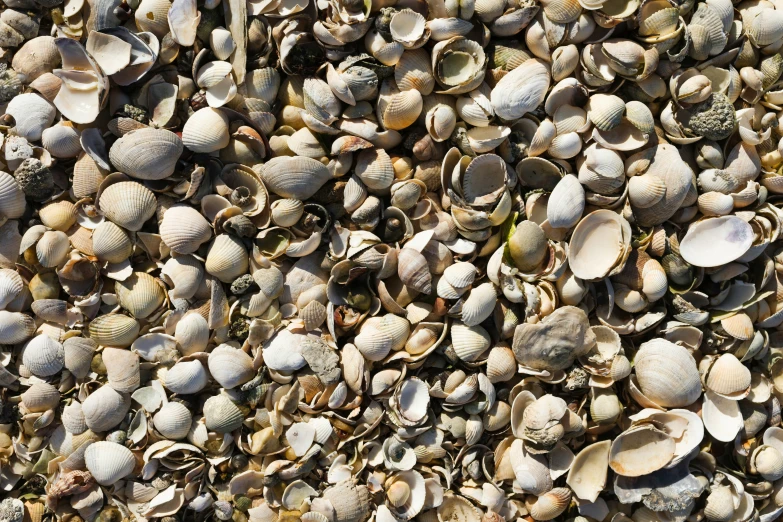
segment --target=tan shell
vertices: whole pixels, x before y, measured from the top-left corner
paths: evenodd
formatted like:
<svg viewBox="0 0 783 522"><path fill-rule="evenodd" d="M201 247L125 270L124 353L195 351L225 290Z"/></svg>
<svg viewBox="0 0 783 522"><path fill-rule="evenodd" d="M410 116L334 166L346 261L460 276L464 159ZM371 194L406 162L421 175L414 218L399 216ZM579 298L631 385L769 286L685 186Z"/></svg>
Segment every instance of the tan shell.
<svg viewBox="0 0 783 522"><path fill-rule="evenodd" d="M140 329L140 324L135 319L119 314L106 314L98 317L91 321L88 328L90 337L96 342L101 345L119 347L129 347L137 337Z"/></svg>
<svg viewBox="0 0 783 522"><path fill-rule="evenodd" d="M31 412L43 412L48 410L57 408L60 400L60 394L58 390L50 384L43 382L34 383L21 395L22 403L27 410Z"/></svg>
<svg viewBox="0 0 783 522"><path fill-rule="evenodd" d="M199 110L185 122L182 133L182 144L190 150L194 152L207 153L216 151L226 147L230 139L227 116L219 110L211 107L206 107Z"/></svg>
<svg viewBox="0 0 783 522"><path fill-rule="evenodd" d="M226 234L220 234L210 245L204 267L207 272L216 277L223 282L230 283L235 278L247 271L249 259L247 251L241 241L234 236Z"/></svg>
<svg viewBox="0 0 783 522"><path fill-rule="evenodd" d="M132 393L140 384L139 355L128 350L106 347L102 353L102 359L107 371L107 378L109 385L116 390L123 393Z"/></svg>
<svg viewBox="0 0 783 522"><path fill-rule="evenodd" d="M136 460L132 452L124 446L113 442L99 441L88 446L85 452L84 457L86 468L92 475L97 483L104 486L110 486L132 473L136 465Z"/></svg>
<svg viewBox="0 0 783 522"><path fill-rule="evenodd" d="M222 387L229 389L236 387L250 380L255 374L252 358L243 351L226 345L220 345L211 352L208 361L209 369L212 376Z"/></svg>
<svg viewBox="0 0 783 522"><path fill-rule="evenodd" d="M93 232L92 239L92 246L94 254L99 260L114 263L119 263L129 258L133 250L133 245L127 234L119 226L109 221L105 221L99 224Z"/></svg>
<svg viewBox="0 0 783 522"><path fill-rule="evenodd" d="M90 371L94 352L97 344L94 340L82 337L70 337L63 342L65 357L65 367L78 378L84 378Z"/></svg>
<svg viewBox="0 0 783 522"><path fill-rule="evenodd" d="M140 319L146 318L159 308L165 299L165 293L162 285L160 281L146 273L138 272L134 272L130 277L122 281L117 281L115 285L115 290L117 294L120 306L127 310L134 317Z"/></svg>

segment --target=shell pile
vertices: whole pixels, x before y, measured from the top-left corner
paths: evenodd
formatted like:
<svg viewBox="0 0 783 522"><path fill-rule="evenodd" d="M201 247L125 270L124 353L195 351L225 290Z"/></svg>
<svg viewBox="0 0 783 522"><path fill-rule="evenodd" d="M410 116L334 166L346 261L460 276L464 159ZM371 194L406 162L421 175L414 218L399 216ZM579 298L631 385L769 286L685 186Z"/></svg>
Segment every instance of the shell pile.
<svg viewBox="0 0 783 522"><path fill-rule="evenodd" d="M774 522L783 511L783 0L10 0L2 0L0 21L0 522L405 522Z"/></svg>

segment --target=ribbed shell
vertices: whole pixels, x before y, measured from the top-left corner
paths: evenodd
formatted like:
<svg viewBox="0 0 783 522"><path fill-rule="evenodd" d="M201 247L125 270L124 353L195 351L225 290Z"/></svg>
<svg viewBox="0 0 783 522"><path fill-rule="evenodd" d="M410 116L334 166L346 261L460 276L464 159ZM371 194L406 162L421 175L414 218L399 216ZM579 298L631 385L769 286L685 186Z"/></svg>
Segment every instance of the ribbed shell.
<svg viewBox="0 0 783 522"><path fill-rule="evenodd" d="M190 117L185 123L182 133L182 141L185 147L194 152L207 153L219 150L226 147L230 140L228 125L228 118L224 113L215 108L207 107L199 110Z"/></svg>
<svg viewBox="0 0 783 522"><path fill-rule="evenodd" d="M87 397L82 403L82 407L87 425L94 432L105 432L116 426L122 421L129 410L131 401L130 396L119 392L108 385L103 385Z"/></svg>
<svg viewBox="0 0 783 522"><path fill-rule="evenodd" d="M241 240L233 236L226 234L221 234L215 238L209 249L205 264L205 268L208 273L216 277L221 281L225 283L230 283L237 277L247 272L249 260L247 252Z"/></svg>
<svg viewBox="0 0 783 522"><path fill-rule="evenodd" d="M366 486L361 485L357 485L350 481L343 481L329 488L324 491L323 497L331 502L335 510L335 515L334 522L361 522L365 520L369 514L370 510L370 496Z"/></svg>
<svg viewBox="0 0 783 522"><path fill-rule="evenodd" d="M21 277L16 271L9 269L0 269L0 309L4 308L20 294L24 288L24 282Z"/></svg>
<svg viewBox="0 0 783 522"><path fill-rule="evenodd" d="M192 418L192 414L188 408L181 403L175 402L168 402L162 406L160 410L153 416L153 423L156 430L169 440L175 440L184 438L188 433L190 429Z"/></svg>
<svg viewBox="0 0 783 522"><path fill-rule="evenodd" d="M129 132L113 144L109 152L109 158L116 169L132 177L144 180L160 180L168 177L174 172L176 164L183 150L183 144L179 137L172 132L161 129L146 128Z"/></svg>
<svg viewBox="0 0 783 522"><path fill-rule="evenodd" d="M200 285L204 275L204 266L201 261L190 255L172 257L167 260L161 272L162 276L170 286L174 286L169 292L170 299L190 299L196 292Z"/></svg>
<svg viewBox="0 0 783 522"><path fill-rule="evenodd" d="M208 398L204 404L203 409L204 416L207 429L219 433L228 433L235 430L241 426L244 418L242 411L225 395L218 395Z"/></svg>
<svg viewBox="0 0 783 522"><path fill-rule="evenodd" d="M61 417L63 425L67 431L75 435L78 435L85 432L88 428L83 413L81 403L75 401L64 407Z"/></svg>
<svg viewBox="0 0 783 522"><path fill-rule="evenodd" d="M242 350L225 345L220 345L209 354L208 365L212 377L223 387L227 389L232 389L248 381L254 377L255 373L252 358Z"/></svg>
<svg viewBox="0 0 783 522"><path fill-rule="evenodd" d="M73 182L72 187L75 197L82 198L96 193L101 183L105 177L105 175L94 161L88 154L84 153L79 158L74 165L73 170Z"/></svg>
<svg viewBox="0 0 783 522"><path fill-rule="evenodd" d="M42 207L39 211L39 216L43 224L52 229L64 232L68 231L76 221L77 211L76 206L68 200L62 200L56 202L50 203Z"/></svg>
<svg viewBox="0 0 783 522"><path fill-rule="evenodd" d="M25 348L22 359L24 366L34 375L38 377L46 377L54 375L61 371L64 365L64 350L62 345L45 334L40 334L29 342Z"/></svg>
<svg viewBox="0 0 783 522"><path fill-rule="evenodd" d="M139 387L140 383L139 355L128 350L106 347L102 353L102 359L107 371L107 380L110 386L116 390L123 393L131 393Z"/></svg>
<svg viewBox="0 0 783 522"><path fill-rule="evenodd" d="M513 352L510 348L502 346L496 346L490 352L487 361L486 374L491 383L504 382L511 379L516 374L517 368L517 364Z"/></svg>
<svg viewBox="0 0 783 522"><path fill-rule="evenodd" d="M42 144L46 150L50 152L54 157L61 158L72 158L77 156L82 150L80 142L80 136L78 132L75 128L69 125L55 125L44 130L41 138Z"/></svg>
<svg viewBox="0 0 783 522"><path fill-rule="evenodd" d="M698 399L701 394L701 383L695 361L686 348L662 339L655 339L642 344L634 360L636 377L641 391L650 399L659 405L665 407L681 407L690 405Z"/></svg>
<svg viewBox="0 0 783 522"><path fill-rule="evenodd" d="M191 361L179 361L165 374L164 383L165 387L174 393L185 395L197 393L206 387L208 383L209 377L201 362L197 360Z"/></svg>
<svg viewBox="0 0 783 522"><path fill-rule="evenodd" d="M133 250L133 245L129 237L119 226L112 222L108 221L104 221L93 231L92 238L92 246L95 256L102 261L107 261L111 263L118 263L129 258Z"/></svg>
<svg viewBox="0 0 783 522"><path fill-rule="evenodd" d="M139 322L130 317L120 314L107 314L95 318L89 325L88 329L90 337L96 342L101 345L119 347L129 347L138 336L140 328Z"/></svg>
<svg viewBox="0 0 783 522"><path fill-rule="evenodd" d="M87 470L91 473L97 483L103 486L111 486L121 479L131 474L136 464L136 460L132 452L124 446L113 442L103 441L98 441L90 445L86 450L84 455L84 459Z"/></svg>
<svg viewBox="0 0 783 522"><path fill-rule="evenodd" d="M26 207L25 197L24 193L14 177L7 173L0 171L0 214L9 219L16 219L22 216Z"/></svg>
<svg viewBox="0 0 783 522"><path fill-rule="evenodd" d="M135 12L136 27L141 31L147 31L153 33L158 39L162 39L169 31L168 12L172 4L167 0L142 0Z"/></svg>
<svg viewBox="0 0 783 522"><path fill-rule="evenodd" d="M264 164L261 176L267 188L276 194L282 197L305 200L311 197L332 177L327 167L315 159L303 157L291 157L283 156L273 158Z"/></svg>
<svg viewBox="0 0 783 522"><path fill-rule="evenodd" d="M453 349L459 358L464 361L469 362L475 361L490 345L491 341L489 335L483 327L479 326L467 326L463 324L454 324L451 329L451 336Z"/></svg>
<svg viewBox="0 0 783 522"><path fill-rule="evenodd" d="M389 188L394 180L394 168L390 158L384 149L366 149L359 153L355 169L355 173L370 190L374 190L381 191Z"/></svg>
<svg viewBox="0 0 783 522"><path fill-rule="evenodd" d="M187 254L195 252L201 244L209 240L212 235L212 229L201 213L192 207L184 205L176 205L166 210L160 225L160 234L163 241L172 251L182 254Z"/></svg>
<svg viewBox="0 0 783 522"><path fill-rule="evenodd" d="M60 397L60 393L55 387L48 383L42 382L34 382L21 396L22 402L26 409L32 412L43 412L52 409L56 409L59 403Z"/></svg>
<svg viewBox="0 0 783 522"><path fill-rule="evenodd" d="M189 355L198 352L205 352L208 343L210 335L208 323L202 316L196 313L189 313L177 322L174 335L179 345L179 351L185 355Z"/></svg>
<svg viewBox="0 0 783 522"><path fill-rule="evenodd" d="M99 208L109 220L130 231L137 231L141 229L144 223L155 214L157 203L155 196L151 191L139 183L131 181L123 181L108 186L101 194L99 201Z"/></svg>
<svg viewBox="0 0 783 522"><path fill-rule="evenodd" d="M93 246L93 238L92 240L93 231L84 227L79 226L77 227L73 227L68 233L70 242L73 247L88 256L94 256L95 252ZM104 221L108 224L112 222Z"/></svg>
<svg viewBox="0 0 783 522"><path fill-rule="evenodd" d="M707 375L705 382L705 386L720 395L728 397L741 397L749 390L751 383L751 375L750 370L737 359L734 355L728 353L722 355L714 362Z"/></svg>
<svg viewBox="0 0 783 522"><path fill-rule="evenodd" d="M40 299L35 301L31 304L31 308L37 317L45 321L64 324L68 321L68 302L58 299Z"/></svg>
<svg viewBox="0 0 783 522"><path fill-rule="evenodd" d="M136 318L143 319L147 317L161 306L165 298L165 293L161 283L155 278L143 272L134 272L129 278L115 283L115 291L119 300L119 304Z"/></svg>
<svg viewBox="0 0 783 522"><path fill-rule="evenodd" d="M461 317L463 323L467 326L477 326L491 315L497 302L497 295L494 284L490 282L487 282L471 289L470 293L463 303Z"/></svg>
<svg viewBox="0 0 783 522"><path fill-rule="evenodd" d="M417 90L423 95L429 95L434 88L435 84L429 53L423 49L417 49L404 52L394 69L395 79L397 85L400 90Z"/></svg>
<svg viewBox="0 0 783 522"><path fill-rule="evenodd" d="M67 255L70 248L70 242L68 237L65 233L58 231L47 230L39 240L36 245L36 253L39 263L45 267L55 267L63 261Z"/></svg>
<svg viewBox="0 0 783 522"><path fill-rule="evenodd" d="M65 356L65 366L76 378L83 378L87 376L91 369L91 363L95 350L97 346L95 341L91 339L82 337L70 337L63 342Z"/></svg>

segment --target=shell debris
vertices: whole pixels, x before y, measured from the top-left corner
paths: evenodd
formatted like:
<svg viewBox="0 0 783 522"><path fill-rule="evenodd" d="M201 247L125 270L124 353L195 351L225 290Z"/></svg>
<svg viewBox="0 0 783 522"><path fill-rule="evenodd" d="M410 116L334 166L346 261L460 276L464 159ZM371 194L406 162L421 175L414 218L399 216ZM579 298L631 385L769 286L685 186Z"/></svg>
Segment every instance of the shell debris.
<svg viewBox="0 0 783 522"><path fill-rule="evenodd" d="M4 0L0 20L0 522L544 522L774 522L783 513L783 0Z"/></svg>

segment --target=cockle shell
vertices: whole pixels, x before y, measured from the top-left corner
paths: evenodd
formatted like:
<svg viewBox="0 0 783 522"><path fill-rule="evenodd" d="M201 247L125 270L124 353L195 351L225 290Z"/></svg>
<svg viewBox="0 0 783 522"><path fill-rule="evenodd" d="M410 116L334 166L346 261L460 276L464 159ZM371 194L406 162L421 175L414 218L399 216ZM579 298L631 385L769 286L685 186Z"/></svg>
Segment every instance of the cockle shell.
<svg viewBox="0 0 783 522"><path fill-rule="evenodd" d="M636 380L641 391L645 396L656 404L665 407L680 407L689 405L696 401L701 393L701 384L695 362L690 354L684 347L677 345L663 339L655 339L642 344L634 359Z"/></svg>
<svg viewBox="0 0 783 522"><path fill-rule="evenodd" d="M168 402L162 406L160 410L153 416L153 424L156 430L168 439L173 440L184 438L189 432L191 427L192 415L186 406L178 402Z"/></svg>
<svg viewBox="0 0 783 522"><path fill-rule="evenodd" d="M207 399L204 405L203 410L207 428L218 433L228 433L238 428L242 424L244 417L240 409L225 395L216 395Z"/></svg>
<svg viewBox="0 0 783 522"><path fill-rule="evenodd" d="M88 329L90 337L99 344L108 346L121 347L129 347L137 337L140 329L140 324L135 319L119 314L109 314L98 317L90 322Z"/></svg>
<svg viewBox="0 0 783 522"><path fill-rule="evenodd" d="M95 432L102 432L107 431L119 424L124 418L130 407L131 400L129 395L117 391L107 384L99 388L88 396L82 403L82 410L84 414L85 420L89 429Z"/></svg>
<svg viewBox="0 0 783 522"><path fill-rule="evenodd" d="M167 130L150 128L136 130L128 133L114 143L109 152L109 158L116 169L132 177L144 180L158 180L170 176L174 171L175 165L183 149L183 141L175 134Z"/></svg>
<svg viewBox="0 0 783 522"><path fill-rule="evenodd" d="M212 231L206 219L197 211L190 206L176 205L167 209L160 224L160 234L163 241L174 253L189 254L195 252L201 244L209 240L212 235Z"/></svg>
<svg viewBox="0 0 783 522"><path fill-rule="evenodd" d="M138 231L149 218L156 212L156 198L151 191L139 183L131 181L122 181L109 186L101 193L99 203L100 209L109 220L130 231Z"/></svg>
<svg viewBox="0 0 783 522"><path fill-rule="evenodd" d="M47 377L56 374L64 367L65 361L65 356L62 344L52 339L48 336L44 334L40 334L28 342L23 352L22 361L26 368L34 375L41 377Z"/></svg>
<svg viewBox="0 0 783 522"><path fill-rule="evenodd" d="M227 146L230 140L227 116L219 110L211 107L206 107L199 110L190 118L186 122L182 132L182 144L190 150L196 152L208 153L221 149Z"/></svg>
<svg viewBox="0 0 783 522"><path fill-rule="evenodd" d="M210 373L215 380L223 387L227 389L234 388L248 381L255 375L255 371L253 367L253 362L249 355L241 350L232 347L228 345L220 345L211 352L209 356L208 362Z"/></svg>
<svg viewBox="0 0 783 522"><path fill-rule="evenodd" d="M84 455L85 463L87 468L98 483L104 486L110 486L133 472L136 462L134 455L130 450L123 446L113 442L100 441L92 444L86 450Z"/></svg>
<svg viewBox="0 0 783 522"><path fill-rule="evenodd" d="M247 251L241 241L234 236L226 234L221 234L215 238L210 245L204 267L207 272L224 282L230 282L238 276L246 272L249 260Z"/></svg>
<svg viewBox="0 0 783 522"><path fill-rule="evenodd" d="M165 298L165 293L163 287L159 280L145 273L139 272L134 272L130 277L122 281L116 281L115 288L120 306L127 310L133 317L140 319L146 318L161 306Z"/></svg>
<svg viewBox="0 0 783 522"><path fill-rule="evenodd" d="M105 221L99 224L93 232L92 241L93 250L96 257L100 260L112 263L119 263L129 258L133 250L133 245L128 236L121 228L111 221Z"/></svg>

